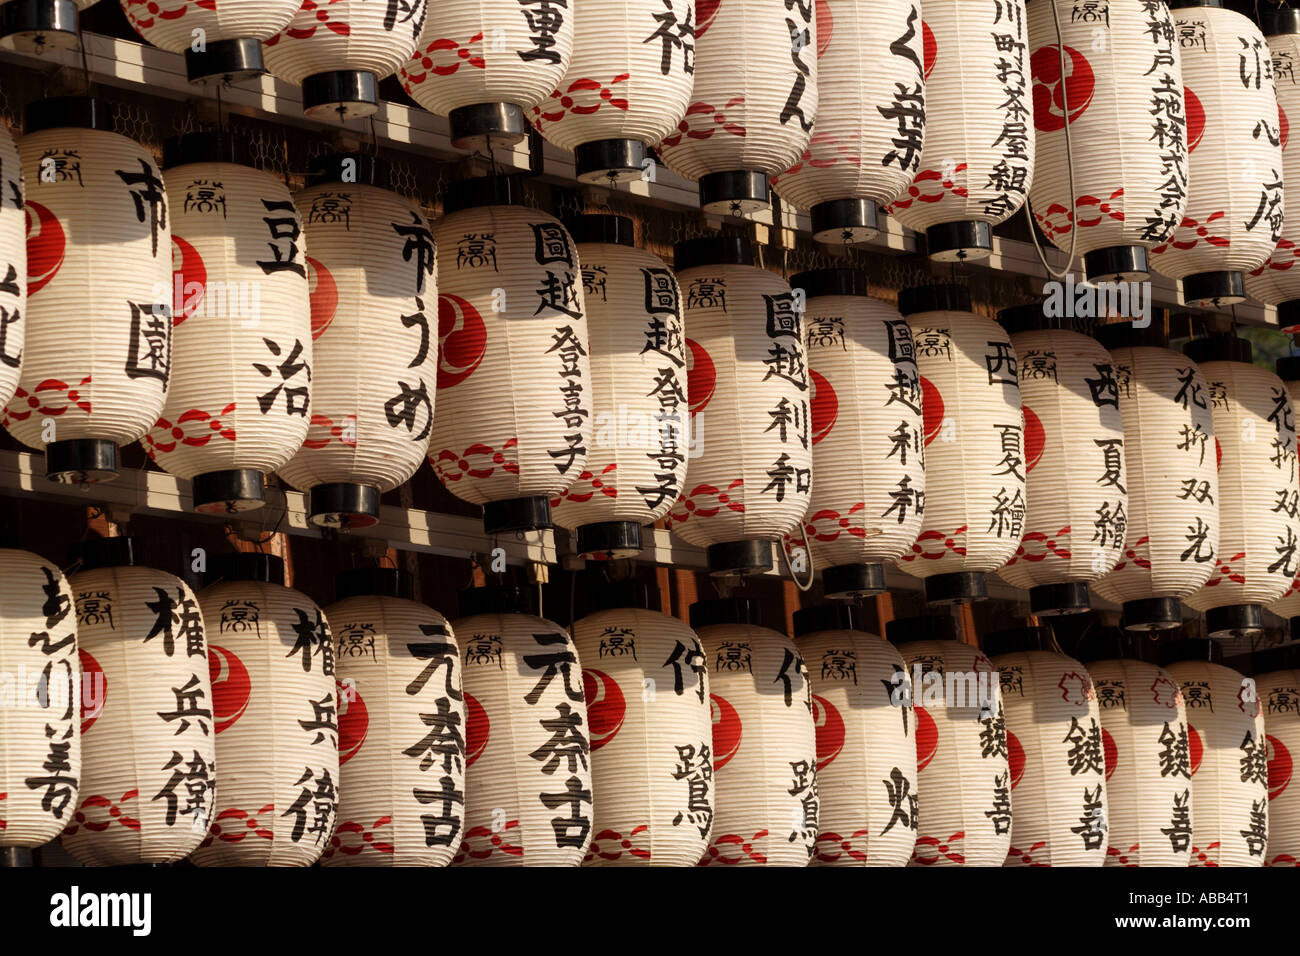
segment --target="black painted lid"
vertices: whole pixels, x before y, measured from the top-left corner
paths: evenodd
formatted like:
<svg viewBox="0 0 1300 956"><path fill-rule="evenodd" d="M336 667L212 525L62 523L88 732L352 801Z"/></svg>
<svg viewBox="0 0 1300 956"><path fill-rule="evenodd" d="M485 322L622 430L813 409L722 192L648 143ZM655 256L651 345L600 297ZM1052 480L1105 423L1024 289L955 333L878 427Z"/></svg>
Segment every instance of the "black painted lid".
<svg viewBox="0 0 1300 956"><path fill-rule="evenodd" d="M365 567L343 570L335 576L335 599L340 601L350 597L363 596L396 597L409 600L413 599L413 577L408 571L394 568Z"/></svg>
<svg viewBox="0 0 1300 956"><path fill-rule="evenodd" d="M391 189L391 163L387 158L373 154L344 151L323 154L310 160L307 181L309 186L336 183L343 185L366 185L384 189ZM346 182L343 178L348 160L352 162L351 171L354 178Z"/></svg>
<svg viewBox="0 0 1300 956"><path fill-rule="evenodd" d="M984 635L981 643L986 654L991 657L1014 652L1035 650L1059 653L1051 628L1044 626L1026 626L993 631Z"/></svg>
<svg viewBox="0 0 1300 956"><path fill-rule="evenodd" d="M243 581L267 583L283 586L285 581L285 565L283 559L275 555L261 553L239 552L215 554L211 558L211 564L205 580L208 585L220 582L239 582Z"/></svg>
<svg viewBox="0 0 1300 956"><path fill-rule="evenodd" d="M886 638L895 645L927 640L959 640L959 634L956 620L950 616L932 615L921 615L893 619L886 624Z"/></svg>
<svg viewBox="0 0 1300 956"><path fill-rule="evenodd" d="M827 631L846 630L865 631L862 611L854 605L838 603L803 608L793 613L793 631L796 638L806 634Z"/></svg>
<svg viewBox="0 0 1300 956"><path fill-rule="evenodd" d="M1094 333L1096 339L1106 349L1130 348L1142 346L1168 348L1168 339L1161 324L1154 323L1142 328L1135 327L1131 321L1098 325Z"/></svg>
<svg viewBox="0 0 1300 956"><path fill-rule="evenodd" d="M1183 353L1197 363L1213 361L1232 361L1250 364L1252 360L1252 348L1250 342L1231 334L1214 334L1190 341L1183 346Z"/></svg>
<svg viewBox="0 0 1300 956"><path fill-rule="evenodd" d="M1276 365L1276 374L1285 382L1300 381L1300 356L1285 356L1277 360Z"/></svg>
<svg viewBox="0 0 1300 956"><path fill-rule="evenodd" d="M1283 670L1300 670L1300 643L1293 643L1256 652L1253 658L1253 670L1256 675Z"/></svg>
<svg viewBox="0 0 1300 956"><path fill-rule="evenodd" d="M585 580L578 583L580 588L586 584L585 606L587 614L605 610L628 608L661 611L661 592L657 586L636 580L611 582L600 579L594 573L587 576Z"/></svg>
<svg viewBox="0 0 1300 956"><path fill-rule="evenodd" d="M689 622L692 629L697 629L709 626L733 624L744 624L763 627L758 604L747 598L722 598L699 601L689 606Z"/></svg>
<svg viewBox="0 0 1300 956"><path fill-rule="evenodd" d="M674 269L678 271L699 266L732 265L755 266L756 256L753 243L743 236L717 235L684 240L674 245Z"/></svg>
<svg viewBox="0 0 1300 956"><path fill-rule="evenodd" d="M607 214L584 214L565 218L563 222L575 243L598 243L634 247L634 223L630 217Z"/></svg>
<svg viewBox="0 0 1300 956"><path fill-rule="evenodd" d="M1084 664L1094 661L1132 659L1155 663L1158 655L1155 651L1155 642L1150 639L1135 632L1130 632L1117 628L1096 628L1083 636L1079 641L1073 656Z"/></svg>
<svg viewBox="0 0 1300 956"><path fill-rule="evenodd" d="M114 131L114 105L104 100L86 96L57 96L31 102L24 109L24 135L55 128L76 128Z"/></svg>
<svg viewBox="0 0 1300 956"><path fill-rule="evenodd" d="M997 322L1010 334L1027 331L1050 330L1060 330L1075 331L1078 327L1077 320L1066 316L1049 316L1044 313L1045 302L1038 302L1002 309L997 316Z"/></svg>
<svg viewBox="0 0 1300 956"><path fill-rule="evenodd" d="M1161 647L1160 661L1161 667L1180 661L1207 661L1221 665L1223 658L1223 649L1220 643L1211 639L1195 638L1184 638L1171 641Z"/></svg>
<svg viewBox="0 0 1300 956"><path fill-rule="evenodd" d="M1174 10L1182 8L1195 8L1199 7L1222 8L1222 0L1167 0L1167 4L1170 10Z"/></svg>
<svg viewBox="0 0 1300 956"><path fill-rule="evenodd" d="M798 273L791 277L790 284L794 290L803 289L807 300L825 296L869 296L868 283L865 273L859 269L839 268L827 268Z"/></svg>
<svg viewBox="0 0 1300 956"><path fill-rule="evenodd" d="M954 284L937 284L933 285L911 287L901 290L899 294L899 311L904 317L919 313L939 311L955 311L968 312L972 311L970 291L966 286Z"/></svg>
<svg viewBox="0 0 1300 956"><path fill-rule="evenodd" d="M1257 17L1263 33L1267 37L1273 37L1300 34L1300 9L1293 7L1277 7L1266 5L1257 10Z"/></svg>
<svg viewBox="0 0 1300 956"><path fill-rule="evenodd" d="M517 175L466 178L446 184L444 194L444 215L472 208L491 206L525 205L523 179Z"/></svg>
<svg viewBox="0 0 1300 956"><path fill-rule="evenodd" d="M68 559L70 564L80 562L79 571L87 571L102 568L138 566L144 563L145 544L144 539L124 536L116 537L91 537L75 542L68 547Z"/></svg>
<svg viewBox="0 0 1300 956"><path fill-rule="evenodd" d="M458 617L467 617L482 614L534 614L530 590L512 586L487 586L465 589L458 593Z"/></svg>
<svg viewBox="0 0 1300 956"><path fill-rule="evenodd" d="M227 132L217 131L196 131L168 138L164 141L162 170L166 170L191 163L227 163L241 165L250 165L250 158L246 143Z"/></svg>

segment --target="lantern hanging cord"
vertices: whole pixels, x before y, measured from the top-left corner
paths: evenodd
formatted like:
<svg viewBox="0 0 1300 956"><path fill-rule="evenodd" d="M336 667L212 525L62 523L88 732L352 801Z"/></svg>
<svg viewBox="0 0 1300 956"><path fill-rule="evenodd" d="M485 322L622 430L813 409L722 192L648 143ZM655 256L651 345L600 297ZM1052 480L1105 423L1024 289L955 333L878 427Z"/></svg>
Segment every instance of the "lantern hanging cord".
<svg viewBox="0 0 1300 956"><path fill-rule="evenodd" d="M1070 247L1065 267L1059 271L1052 268L1048 262L1038 236L1038 231L1032 211L1032 202L1026 193L1025 212L1033 245L1041 263L1050 279L1061 280L1071 273L1076 254L1078 233L1078 227L1076 215L1077 201L1071 144L1071 124L1066 67L1065 47L1061 29L1059 13L1055 0L1051 0L1051 9L1057 42L1061 81L1062 105L1065 120L1064 127L1070 209L1068 213L1071 229Z"/></svg>
<svg viewBox="0 0 1300 956"><path fill-rule="evenodd" d="M801 582L794 571L791 563L789 553L783 541L779 548L783 563L792 581L799 590L806 593L812 589L815 579L815 571L814 560L807 539L807 527L801 519L800 523L803 551L807 565L807 578L806 583Z"/></svg>
<svg viewBox="0 0 1300 956"><path fill-rule="evenodd" d="M91 94L93 84L89 68L88 61L87 41L85 33L78 29L78 43L86 94Z"/></svg>

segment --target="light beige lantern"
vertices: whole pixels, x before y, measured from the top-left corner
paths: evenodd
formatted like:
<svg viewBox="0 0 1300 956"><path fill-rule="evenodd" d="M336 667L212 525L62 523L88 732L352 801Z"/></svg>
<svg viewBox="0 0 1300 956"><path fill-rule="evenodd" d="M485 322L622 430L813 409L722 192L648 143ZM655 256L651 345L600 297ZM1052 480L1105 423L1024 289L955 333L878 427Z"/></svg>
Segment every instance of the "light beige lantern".
<svg viewBox="0 0 1300 956"><path fill-rule="evenodd" d="M1283 597L1300 571L1300 518L1290 512L1300 496L1294 414L1290 394L1280 377L1252 363L1250 343L1231 335L1216 335L1190 342L1183 351L1199 364L1208 384L1207 399L1213 414L1219 489L1219 545L1215 571L1202 587L1184 600L1188 606L1206 614L1206 631L1210 636L1226 638L1263 629L1263 606Z"/></svg>
<svg viewBox="0 0 1300 956"><path fill-rule="evenodd" d="M562 627L527 612L525 592L514 588L477 588L460 594L461 617L452 623L464 655L463 681L467 716L467 757L464 838L453 864L470 866L579 866L594 837L590 733L581 665L573 641Z"/></svg>
<svg viewBox="0 0 1300 956"><path fill-rule="evenodd" d="M1300 573L1297 573L1286 592L1269 606L1269 610L1286 620L1300 617ZM1282 379L1289 395L1294 396L1300 392L1300 356L1284 356L1276 361L1276 370L1278 377ZM1288 516L1293 518L1300 514L1300 495L1296 495L1285 504L1284 508Z"/></svg>
<svg viewBox="0 0 1300 956"><path fill-rule="evenodd" d="M906 192L888 210L903 226L925 233L930 257L942 261L964 261L988 256L992 250L992 226L1007 220L1025 204L1034 176L1035 141L1030 96L1029 36L1024 0L977 4L955 0L928 0L924 6L925 25L934 36L933 66L926 71L927 124L920 168Z"/></svg>
<svg viewBox="0 0 1300 956"><path fill-rule="evenodd" d="M315 524L336 527L368 527L378 522L380 495L408 481L425 460L433 421L438 359L438 319L433 236L427 221L413 204L386 188L387 170L373 156L334 154L318 159L314 184L296 196L315 280L311 319L313 368L311 425L301 449L278 471L291 485L308 493L308 513Z"/></svg>
<svg viewBox="0 0 1300 956"><path fill-rule="evenodd" d="M759 625L757 610L747 599L717 599L690 605L691 626L699 635L708 672L713 724L712 740L715 789L715 809L711 842L700 866L807 866L815 854L819 831L819 796L816 770L817 754L811 685L802 653L787 636Z"/></svg>
<svg viewBox="0 0 1300 956"><path fill-rule="evenodd" d="M445 617L413 599L410 575L392 569L364 568L344 572L336 578L337 601L324 609L336 641L339 694L339 819L320 862L324 866L444 866L450 863L464 835L465 793L466 711L458 643Z"/></svg>
<svg viewBox="0 0 1300 956"><path fill-rule="evenodd" d="M713 725L705 654L695 633L679 620L657 612L658 593L628 582L599 582L588 594L594 610L574 624L574 641L582 666L591 752L594 811L590 848L583 862L592 866L694 866L709 847L715 816Z"/></svg>
<svg viewBox="0 0 1300 956"><path fill-rule="evenodd" d="M1182 614L1179 602L1204 585L1214 571L1219 544L1219 494L1214 423L1206 379L1194 361L1167 348L1167 340L1159 327L1136 329L1128 322L1101 326L1096 338L1111 353L1124 421L1128 505L1127 538L1123 556L1110 572L1091 585L1098 597L1123 605L1123 627L1136 630L1154 630L1179 626Z"/></svg>
<svg viewBox="0 0 1300 956"><path fill-rule="evenodd" d="M582 472L563 494L550 500L554 523L575 532L573 550L586 558L603 559L633 556L642 549L642 528L666 516L682 492L687 468L688 441L687 352L679 290L674 275L659 258L633 247L633 222L624 216L584 215L567 221L582 266L587 322L590 334L591 398L595 439Z"/></svg>
<svg viewBox="0 0 1300 956"><path fill-rule="evenodd" d="M74 569L67 579L74 598L82 676L82 772L78 810L60 839L65 849L86 865L167 864L183 859L203 841L213 817L216 781L213 704L203 615L192 591L181 579L141 564L140 539L118 537L89 539L73 547Z"/></svg>
<svg viewBox="0 0 1300 956"><path fill-rule="evenodd" d="M1109 572L1124 555L1128 507L1123 424L1118 386L1111 357L1094 338L1078 332L1072 319L1046 316L1049 305L1038 303L1001 311L998 321L1009 334L1019 362L1024 432L1024 470L1026 481L1025 533L1019 548L999 573L1009 584L1029 591L1031 614L1085 613L1089 608L1088 584Z"/></svg>
<svg viewBox="0 0 1300 956"><path fill-rule="evenodd" d="M712 574L751 573L772 567L772 542L795 529L808 509L812 484L811 391L807 367L807 332L805 318L788 283L776 274L755 267L753 245L739 237L689 239L675 245L675 265L682 290L690 353L689 392L692 441L700 453L690 461L685 491L668 516L668 527L686 542L708 549L708 567Z"/></svg>
<svg viewBox="0 0 1300 956"><path fill-rule="evenodd" d="M558 89L572 56L577 2L521 3L517 0L438 0L428 4L423 30L415 49L399 72L404 90L425 109L449 118L452 143L459 148L490 151L493 145L517 144L528 135L527 113ZM623 38L616 25L598 19L597 25ZM604 50L611 42L607 33Z"/></svg>
<svg viewBox="0 0 1300 956"><path fill-rule="evenodd" d="M288 462L307 436L312 406L312 333L307 260L300 216L285 185L270 174L240 163L243 150L224 133L192 133L167 141L165 165L173 224L173 279L167 287L173 301L175 354L166 405L143 442L146 450L162 469L191 482L194 508L205 513L230 514L262 507L265 476Z"/></svg>
<svg viewBox="0 0 1300 956"><path fill-rule="evenodd" d="M795 642L806 663L811 688L816 735L819 829L813 865L856 866L905 866L913 853L918 824L916 717L912 704L912 685L899 652L885 640L862 629L858 609L846 604L826 604L794 612Z"/></svg>
<svg viewBox="0 0 1300 956"><path fill-rule="evenodd" d="M977 647L958 641L954 617L925 616L894 619L887 624L887 639L899 649L911 679L917 765L918 834L910 866L1002 866L1011 847L1012 807L1008 739L997 670Z"/></svg>
<svg viewBox="0 0 1300 956"><path fill-rule="evenodd" d="M769 179L791 168L808 147L819 104L817 55L823 38L813 2L801 2L778 6L764 0L732 0L713 4L697 0L694 85L691 102L677 128L659 143L658 152L670 170L698 184L701 207L707 212L743 215L768 207Z"/></svg>
<svg viewBox="0 0 1300 956"><path fill-rule="evenodd" d="M119 0L129 23L146 41L163 50L185 55L188 78L193 83L219 82L228 84L253 78L264 72L260 41L268 41L288 25L301 6L301 0L224 0L202 3L195 0Z"/></svg>
<svg viewBox="0 0 1300 956"><path fill-rule="evenodd" d="M1037 153L1031 197L1033 216L1046 237L1062 251L1082 256L1085 277L1099 281L1139 281L1149 274L1149 249L1169 239L1184 217L1188 185L1186 122L1177 37L1169 10L1163 3L1109 2L1084 5L1062 0L1028 4L1034 122Z"/></svg>
<svg viewBox="0 0 1300 956"><path fill-rule="evenodd" d="M1006 866L1102 866L1106 856L1108 824L1105 779L1105 750L1097 700L1090 674L1080 662L1061 653L1049 628L1036 626L986 633L983 644L998 672L1005 717L1013 815L1012 840Z"/></svg>
<svg viewBox="0 0 1300 956"><path fill-rule="evenodd" d="M900 292L900 310L910 325L923 398L926 466L926 492L903 486L891 492L890 515L921 510L923 516L917 540L897 564L903 571L924 579L926 600L931 603L961 603L986 597L985 576L1014 557L1025 530L1025 431L1018 380L1017 354L1006 332L992 320L972 313L968 289L954 284L909 288Z"/></svg>
<svg viewBox="0 0 1300 956"><path fill-rule="evenodd" d="M1184 639L1171 642L1162 648L1161 663L1178 682L1185 702L1189 731L1189 755L1192 777L1193 833L1190 866L1261 866L1267 858L1268 832L1268 762L1265 719L1256 683L1222 664L1222 644L1208 639Z"/></svg>
<svg viewBox="0 0 1300 956"><path fill-rule="evenodd" d="M118 447L140 439L162 411L171 371L171 219L160 171L143 146L113 132L110 107L104 101L68 96L29 104L19 149L26 184L28 297L20 385L4 411L4 427L30 448L45 449L47 475L54 481L80 483L112 479L118 472Z"/></svg>
<svg viewBox="0 0 1300 956"><path fill-rule="evenodd" d="M311 866L327 848L336 825L339 790L339 715L334 640L321 609L305 595L284 586L284 561L271 555L242 553L216 556L214 582L197 594L207 630L217 765L217 794L209 832L189 859L200 866Z"/></svg>
<svg viewBox="0 0 1300 956"><path fill-rule="evenodd" d="M794 275L790 284L806 297L805 319L811 382L810 425L816 479L799 541L787 536L787 547L797 548L805 541L814 567L821 571L825 596L844 597L878 593L885 589L884 563L908 553L921 528L922 512L899 503L898 493L911 494L913 502L923 502L926 485L924 458L925 427L921 386L909 325L892 305L868 296L864 274L850 269L825 269Z"/></svg>
<svg viewBox="0 0 1300 956"><path fill-rule="evenodd" d="M81 765L79 712L81 672L77 651L77 630L71 590L61 571L33 553L14 549L0 549L0 580L4 595L0 608L0 728L0 795L0 847L35 848L55 838L73 818L77 808Z"/></svg>
<svg viewBox="0 0 1300 956"><path fill-rule="evenodd" d="M810 212L815 240L832 244L865 243L879 233L879 209L903 195L919 170L926 118L923 32L920 4L914 0L877 0L868 4L850 0L822 0L817 18L819 107L810 142L798 162L772 180L773 190L796 207Z"/></svg>
<svg viewBox="0 0 1300 956"><path fill-rule="evenodd" d="M1185 704L1178 683L1170 673L1144 659L1155 646L1144 637L1132 633L1116 632L1082 641L1078 655L1092 677L1102 729L1106 774L1107 832L1106 866L1156 866L1179 867L1188 865L1192 843L1192 813L1190 742Z"/></svg>
<svg viewBox="0 0 1300 956"><path fill-rule="evenodd" d="M591 375L581 267L572 237L555 217L522 205L522 184L518 179L490 177L463 181L447 193L446 214L433 229L438 248L439 332L438 396L429 452L430 462L447 489L462 500L483 506L487 533L550 527L549 501L577 482L586 465L594 434Z"/></svg>
<svg viewBox="0 0 1300 956"><path fill-rule="evenodd" d="M1170 0L1185 92L1188 192L1184 218L1170 240L1151 249L1151 263L1156 272L1181 281L1181 298L1185 305L1228 305L1245 300L1244 274L1266 263L1282 236L1284 205L1281 130L1269 48L1255 22L1233 10L1192 0Z"/></svg>
<svg viewBox="0 0 1300 956"><path fill-rule="evenodd" d="M1291 644L1257 654L1255 661L1255 685L1265 716L1268 753L1269 835L1265 866L1300 867L1300 786L1295 783L1295 764L1300 758L1300 645Z"/></svg>
<svg viewBox="0 0 1300 956"><path fill-rule="evenodd" d="M14 50L24 53L41 55L49 51L74 49L80 43L79 18L80 12L94 5L99 0L0 0L0 48Z"/></svg>
<svg viewBox="0 0 1300 956"><path fill-rule="evenodd" d="M18 151L7 127L0 125L0 407L6 405L13 396L18 384L22 357L27 293L26 216L24 206L24 176Z"/></svg>
<svg viewBox="0 0 1300 956"><path fill-rule="evenodd" d="M373 115L378 108L378 86L380 81L395 74L415 51L424 26L428 3L417 0L390 0L382 4L365 0L302 0L301 6L286 27L263 44L266 69L278 77L302 88L304 111L309 116L331 115L340 120Z"/></svg>

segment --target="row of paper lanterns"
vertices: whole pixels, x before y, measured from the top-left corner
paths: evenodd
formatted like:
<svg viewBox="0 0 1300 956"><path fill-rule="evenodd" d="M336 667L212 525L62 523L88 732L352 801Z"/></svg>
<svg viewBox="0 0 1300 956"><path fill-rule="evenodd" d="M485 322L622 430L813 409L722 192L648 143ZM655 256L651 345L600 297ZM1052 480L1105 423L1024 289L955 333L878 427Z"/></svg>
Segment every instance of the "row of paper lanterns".
<svg viewBox="0 0 1300 956"><path fill-rule="evenodd" d="M88 865L167 863L187 858L201 865L895 865L1295 865L1300 852L1300 797L1290 783L1300 737L1296 646L1261 654L1253 681L1222 665L1218 643L1187 639L1164 645L1164 669L1150 662L1139 640L1109 637L1091 644L1083 662L1061 654L1047 627L986 634L984 652L959 640L951 617L902 618L888 624L889 642L861 630L855 609L828 604L796 613L795 640L764 626L744 598L701 602L691 608L691 627L648 607L656 596L630 584L594 590L592 611L568 631L531 613L516 588L465 591L455 623L410 598L410 581L394 570L359 569L339 577L336 602L324 609L283 584L283 565L265 555L225 556L211 583L196 595L180 579L142 565L133 538L83 542L68 575L27 551L0 551L5 595L1 619L0 846L34 847L55 838Z"/></svg>

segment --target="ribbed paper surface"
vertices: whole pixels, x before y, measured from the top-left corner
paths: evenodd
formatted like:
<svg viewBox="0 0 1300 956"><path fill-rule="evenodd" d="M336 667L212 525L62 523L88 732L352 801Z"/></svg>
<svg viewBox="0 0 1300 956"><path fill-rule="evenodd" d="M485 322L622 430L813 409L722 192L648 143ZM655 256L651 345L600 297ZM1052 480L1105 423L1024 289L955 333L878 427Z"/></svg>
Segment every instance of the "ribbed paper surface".
<svg viewBox="0 0 1300 956"><path fill-rule="evenodd" d="M0 406L8 404L18 384L23 348L28 277L26 241L27 221L24 205L25 186L22 166L14 140L6 126L0 123Z"/></svg>
<svg viewBox="0 0 1300 956"><path fill-rule="evenodd" d="M201 30L206 43L245 38L268 40L290 23L302 4L299 0L221 0L206 4L184 0L165 2L154 0L119 0L131 25L148 43L173 53L186 53L195 42L194 30Z"/></svg>
<svg viewBox="0 0 1300 956"><path fill-rule="evenodd" d="M270 73L298 85L308 76L334 71L355 70L372 72L380 79L393 75L414 52L423 28L427 4L388 2L382 4L369 0L303 0L302 6L285 28L263 44L265 65Z"/></svg>
<svg viewBox="0 0 1300 956"><path fill-rule="evenodd" d="M1300 189L1284 189L1284 219L1281 238L1267 261L1249 274L1246 279L1246 289L1251 298L1266 304L1276 305L1300 298L1300 245L1296 242L1300 234ZM1289 141L1291 120L1300 121L1300 79L1295 71L1300 67L1300 36L1288 34L1268 38L1267 42L1271 53L1281 132L1283 182L1300 182L1300 146L1291 150Z"/></svg>
<svg viewBox="0 0 1300 956"><path fill-rule="evenodd" d="M1255 679L1259 699L1262 704L1266 722L1266 740L1268 745L1269 837L1266 866L1300 866L1300 785L1294 780L1295 764L1300 758L1300 673L1293 669L1260 674Z"/></svg>

